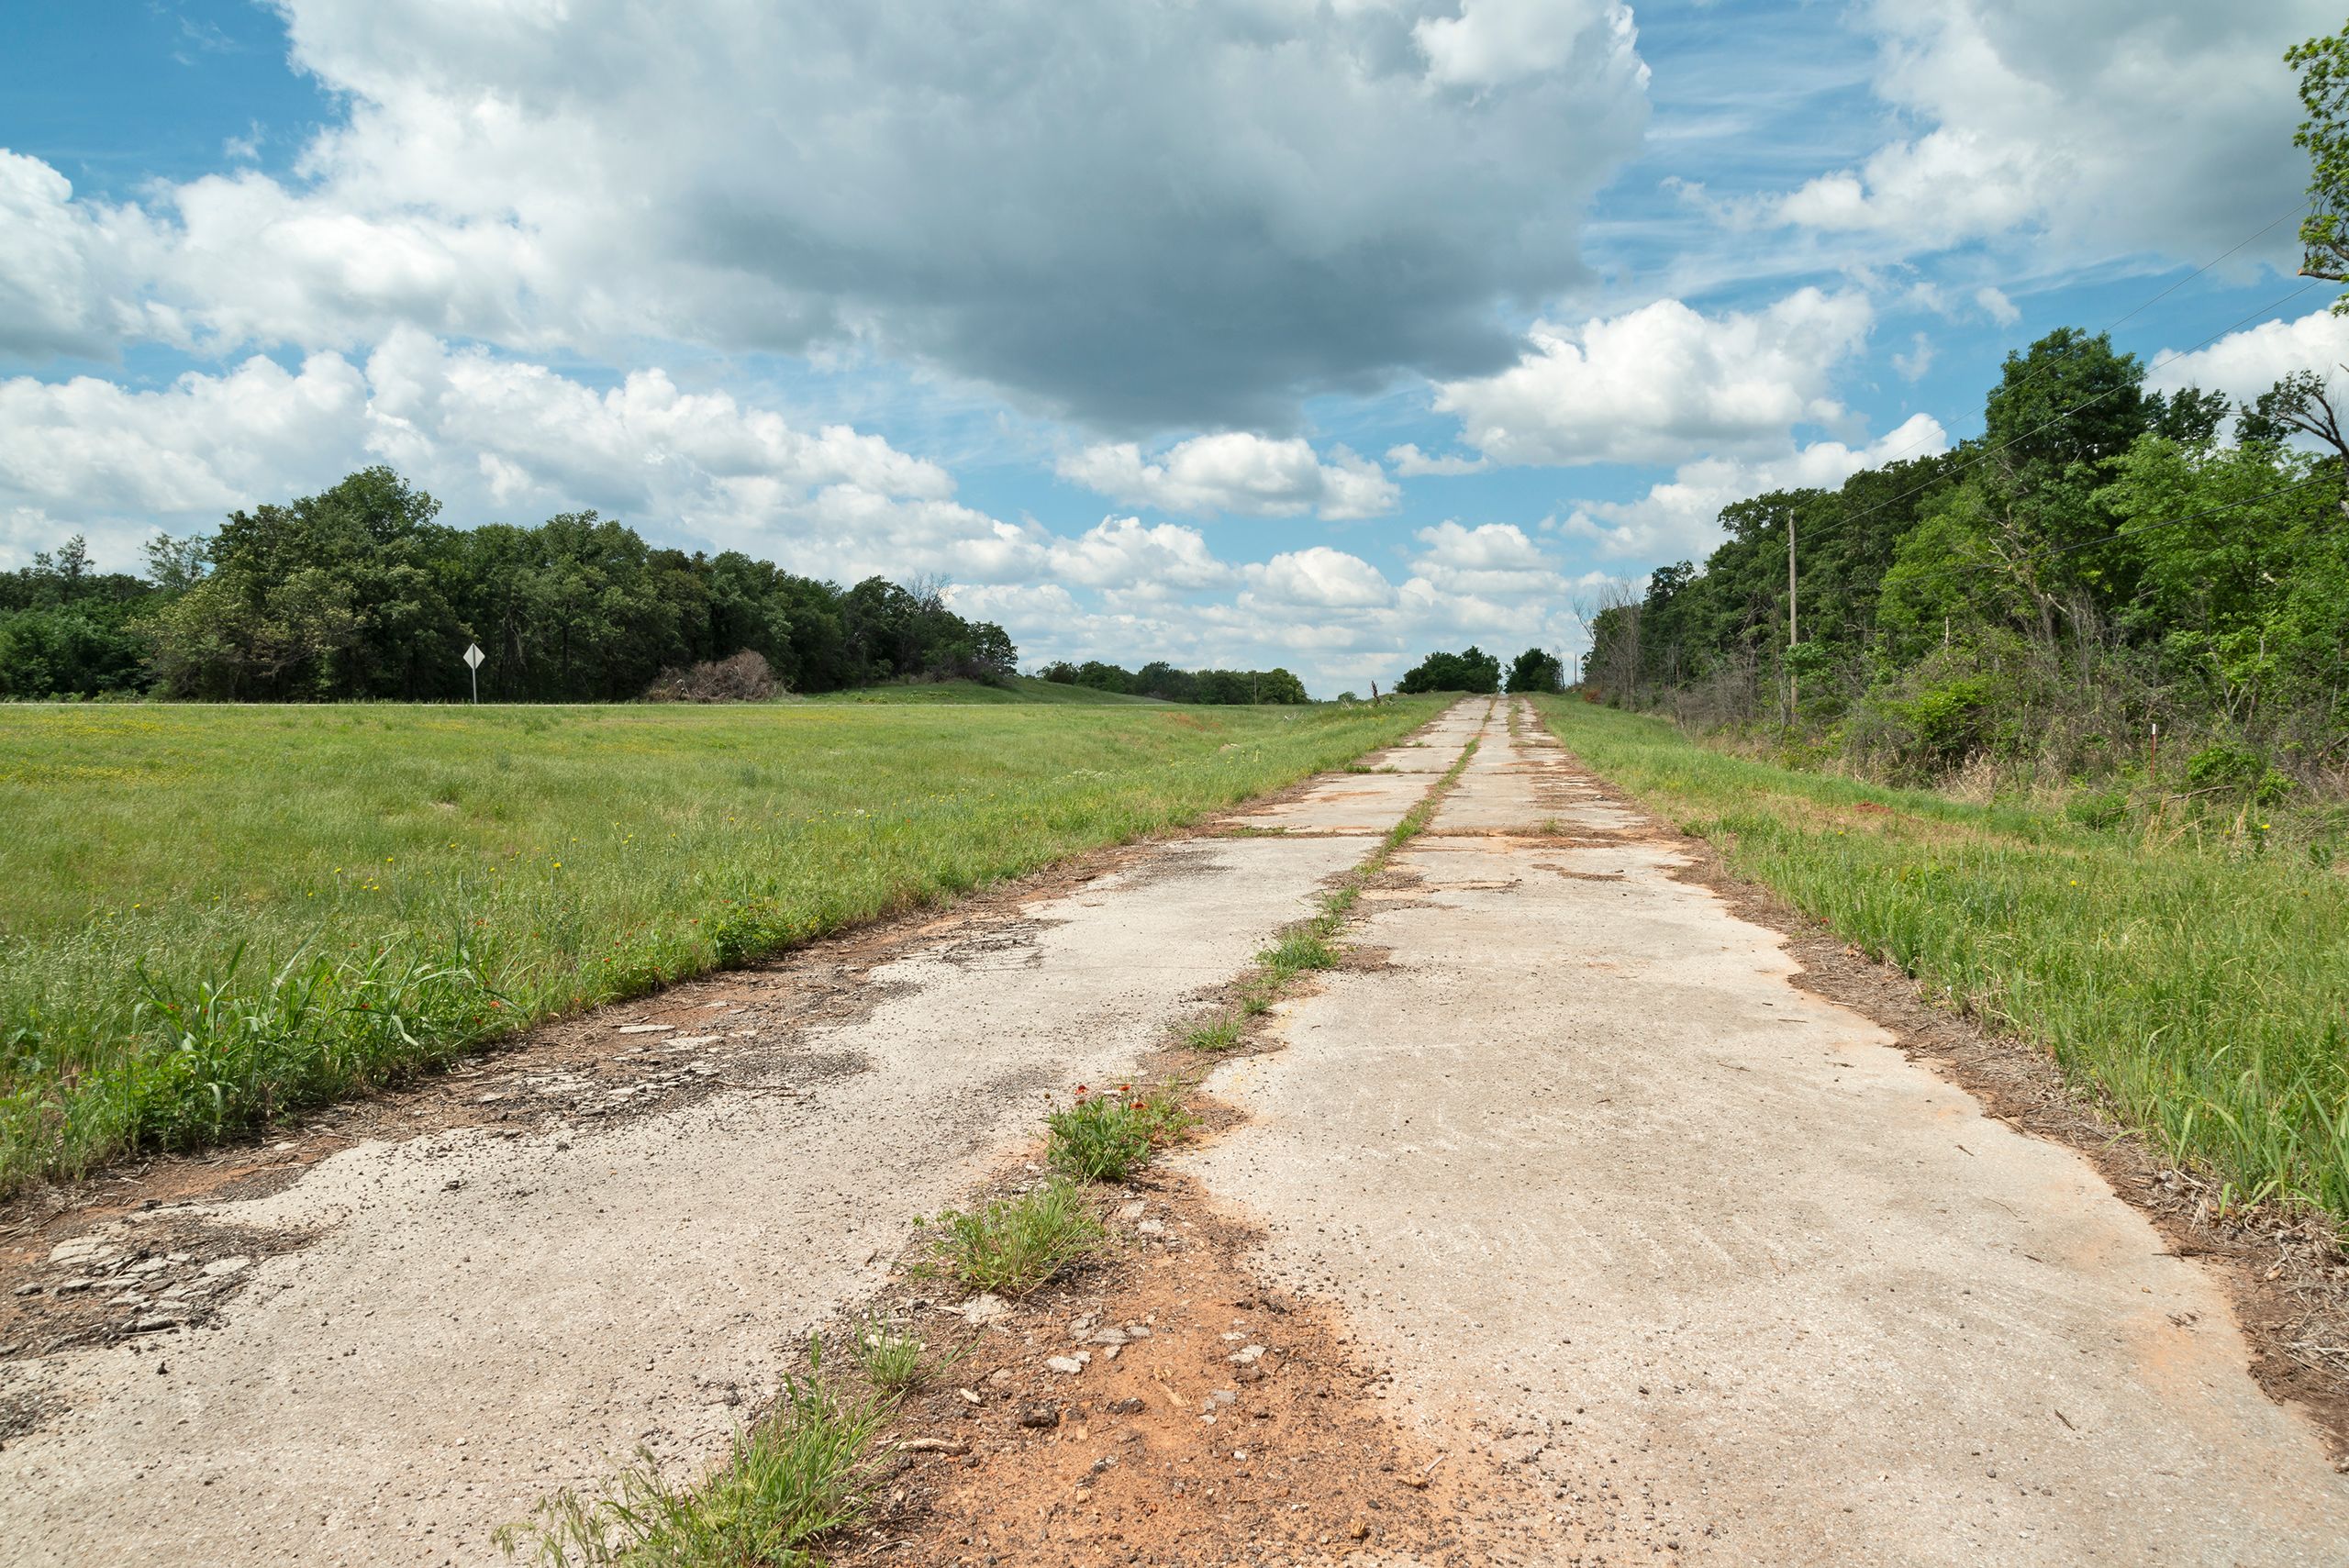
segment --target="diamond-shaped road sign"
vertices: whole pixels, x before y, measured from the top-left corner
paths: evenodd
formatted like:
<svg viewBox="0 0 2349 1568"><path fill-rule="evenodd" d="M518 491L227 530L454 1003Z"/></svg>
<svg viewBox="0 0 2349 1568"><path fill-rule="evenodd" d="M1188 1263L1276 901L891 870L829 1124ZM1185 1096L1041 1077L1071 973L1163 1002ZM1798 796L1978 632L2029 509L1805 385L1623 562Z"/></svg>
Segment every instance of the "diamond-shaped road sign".
<svg viewBox="0 0 2349 1568"><path fill-rule="evenodd" d="M485 657L476 643L470 643L462 657L464 662L472 669L477 671Z"/></svg>

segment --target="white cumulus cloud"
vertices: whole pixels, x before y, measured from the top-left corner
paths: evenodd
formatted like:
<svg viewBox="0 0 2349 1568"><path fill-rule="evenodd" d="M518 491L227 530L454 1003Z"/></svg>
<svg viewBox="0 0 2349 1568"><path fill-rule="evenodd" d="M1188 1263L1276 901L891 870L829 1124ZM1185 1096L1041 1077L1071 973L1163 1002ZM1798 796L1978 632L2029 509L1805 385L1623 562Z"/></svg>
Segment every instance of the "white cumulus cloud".
<svg viewBox="0 0 2349 1568"><path fill-rule="evenodd" d="M356 350L405 326L529 353L603 356L650 339L737 351L867 349L996 387L1100 428L1288 423L1301 395L1370 385L1402 371L1456 376L1506 361L1496 306L1579 282L1578 234L1586 201L1638 148L1647 78L1624 7L1597 0L1402 0L1375 6L1183 0L1066 7L944 7L906 0L449 5L443 0L280 0L295 64L345 106L283 178L252 168L150 186L130 204L78 199L51 166L19 157L0 167L0 352L95 351L153 336L229 354L249 346Z"/></svg>
<svg viewBox="0 0 2349 1568"><path fill-rule="evenodd" d="M1332 609L1371 608L1390 604L1396 595L1392 584L1374 566L1357 556L1325 546L1275 555L1268 562L1245 568L1249 587L1241 598L1243 605Z"/></svg>
<svg viewBox="0 0 2349 1568"><path fill-rule="evenodd" d="M1325 519L1362 518L1393 510L1400 494L1375 463L1338 446L1325 462L1301 437L1277 439L1245 432L1223 432L1192 438L1148 459L1137 443L1097 444L1061 459L1056 470L1062 476L1123 503L1196 516L1227 514L1284 517L1311 514Z"/></svg>
<svg viewBox="0 0 2349 1568"><path fill-rule="evenodd" d="M345 471L388 462L450 506L452 521L531 520L555 510L595 506L671 540L753 550L802 572L852 575L933 571L973 581L1030 579L1050 560L1051 538L1031 525L1010 525L962 505L944 469L842 425L806 431L723 392L686 392L655 368L601 391L547 369L400 330L358 363L332 351L312 354L294 372L259 356L217 373L188 373L161 390L137 391L97 378L0 380L0 506L8 509L19 554L82 530L112 563L131 564L138 541L158 526L179 531L214 527L226 510L320 489Z"/></svg>
<svg viewBox="0 0 2349 1568"><path fill-rule="evenodd" d="M2291 320L2273 320L2225 336L2208 347L2187 353L2165 351L2151 357L2148 382L2160 390L2175 390L2190 385L2223 393L2239 404L2254 398L2286 375L2303 371L2335 379L2349 373L2349 317L2335 316L2325 308Z"/></svg>
<svg viewBox="0 0 2349 1568"><path fill-rule="evenodd" d="M1824 172L1775 201L1776 218L1814 231L1865 235L1909 255L2015 233L2044 238L2056 256L2080 261L2147 252L2203 260L2288 210L2299 196L2307 168L2289 142L2299 111L2284 46L2340 27L2340 7L2330 0L2276 0L2252 6L2185 0L2085 0L2054 7L2031 0L1874 0L1854 14L1882 44L1876 92L1918 131L1885 142L1855 167ZM2281 262L2294 241L2286 223L2243 257Z"/></svg>
<svg viewBox="0 0 2349 1568"><path fill-rule="evenodd" d="M1920 413L1874 442L1855 448L1832 439L1812 443L1792 452L1760 460L1711 456L1679 465L1671 479L1654 484L1644 495L1627 502L1584 502L1559 524L1560 532L1593 540L1604 557L1653 562L1679 558L1700 561L1723 537L1716 519L1730 503L1783 488L1835 486L1863 469L1934 455L1948 450L1948 436L1938 421Z"/></svg>
<svg viewBox="0 0 2349 1568"><path fill-rule="evenodd" d="M1707 449L1755 450L1783 442L1798 425L1839 422L1846 410L1830 393L1832 373L1864 344L1874 318L1866 296L1804 288L1757 312L1707 317L1676 299L1659 301L1614 317L1591 319L1577 328L1538 323L1518 364L1494 376L1442 384L1434 406L1462 418L1464 439L1497 462L1551 464L1683 461Z"/></svg>

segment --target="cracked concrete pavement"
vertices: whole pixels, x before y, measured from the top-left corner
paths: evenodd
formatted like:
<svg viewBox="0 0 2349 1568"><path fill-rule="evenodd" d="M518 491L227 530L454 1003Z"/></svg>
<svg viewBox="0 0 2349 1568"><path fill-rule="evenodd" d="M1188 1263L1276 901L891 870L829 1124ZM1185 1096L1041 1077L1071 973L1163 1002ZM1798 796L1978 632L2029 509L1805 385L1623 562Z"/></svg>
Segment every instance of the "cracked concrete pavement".
<svg viewBox="0 0 2349 1568"><path fill-rule="evenodd" d="M1862 1017L1796 988L1784 940L1687 879L1675 840L1598 791L1520 705L1475 699L1408 744L1227 821L1257 831L1152 846L1091 879L907 933L824 1011L780 1023L756 998L796 961L691 985L590 1023L666 1064L601 1120L569 1114L363 1141L304 1165L276 1190L130 1213L69 1244L51 1274L95 1274L152 1228L219 1240L150 1276L219 1279L205 1326L0 1357L0 1416L24 1412L0 1457L0 1563L488 1563L490 1530L559 1485L597 1486L639 1442L665 1461L706 1460L794 1362L804 1331L872 1295L918 1215L956 1201L1034 1132L1041 1093L1123 1076L1419 798L1473 736L1484 742L1431 825L1364 895L1352 940L1384 961L1331 972L1274 1015L1282 1050L1226 1062L1208 1084L1248 1119L1184 1161L1230 1213L1261 1226L1264 1278L1337 1306L1400 1420L1551 1510L1508 1536L1524 1562L2329 1564L2349 1560L2349 1493L2308 1423L2259 1391L2219 1274L2175 1255L2077 1153L2006 1128ZM522 1054L466 1089L559 1080Z"/></svg>
<svg viewBox="0 0 2349 1568"><path fill-rule="evenodd" d="M1408 884L1373 899L1354 940L1386 951L1385 966L1333 973L1318 992L1277 1009L1282 1051L1229 1063L1207 1085L1251 1118L1186 1166L1267 1234L1257 1261L1275 1282L1333 1296L1394 1365L1396 1407L1431 1434L1536 1479L1555 1507L1538 1562L1817 1564L2339 1564L2349 1557L2349 1492L2309 1424L2256 1386L2220 1278L2169 1250L2081 1156L1987 1118L1970 1096L1905 1057L1870 1020L1797 989L1779 933L1737 919L1708 888L1673 877L1684 859L1634 813L1606 801L1519 704L1506 705L1433 828L1396 859Z"/></svg>
<svg viewBox="0 0 2349 1568"><path fill-rule="evenodd" d="M799 1080L789 1094L734 1083L717 1035L684 1036L716 1085L688 1102L592 1122L555 1118L527 1129L460 1127L334 1151L268 1195L169 1206L102 1227L95 1244L130 1256L145 1227L231 1226L251 1261L204 1326L0 1359L0 1402L32 1418L0 1451L0 1563L25 1564L478 1563L499 1561L489 1533L559 1486L599 1487L640 1442L665 1461L706 1462L793 1364L806 1331L876 1290L916 1218L955 1203L1039 1128L1041 1095L1121 1077L1286 923L1307 915L1320 880L1352 864L1425 790L1422 757L1453 758L1473 725L1457 714L1391 756L1414 773L1332 774L1245 820L1308 836L1201 837L1154 846L1102 877L1003 915L945 921L866 976L867 1008L764 1051L765 1070ZM693 1029L742 976L720 977L610 1013ZM85 1244L55 1261L52 1281L93 1267ZM612 1050L642 1050L646 1037L613 1024Z"/></svg>

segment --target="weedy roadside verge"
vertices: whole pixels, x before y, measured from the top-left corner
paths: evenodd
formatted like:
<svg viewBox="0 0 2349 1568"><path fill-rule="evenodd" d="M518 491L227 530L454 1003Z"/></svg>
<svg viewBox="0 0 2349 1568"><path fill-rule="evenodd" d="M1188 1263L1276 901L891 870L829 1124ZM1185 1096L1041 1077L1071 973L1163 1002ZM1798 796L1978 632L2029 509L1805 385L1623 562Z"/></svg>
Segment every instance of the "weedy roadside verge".
<svg viewBox="0 0 2349 1568"><path fill-rule="evenodd" d="M1542 720L1581 762L1684 830L1714 842L1730 869L1767 887L1868 955L1898 965L1940 1004L2049 1052L2072 1083L2102 1098L2122 1125L2143 1129L2169 1160L2213 1179L2221 1213L2272 1201L2349 1226L2349 880L2334 868L2251 843L2155 842L2019 802L1978 803L1781 767L1708 749L1666 722L1558 697L1536 699Z"/></svg>

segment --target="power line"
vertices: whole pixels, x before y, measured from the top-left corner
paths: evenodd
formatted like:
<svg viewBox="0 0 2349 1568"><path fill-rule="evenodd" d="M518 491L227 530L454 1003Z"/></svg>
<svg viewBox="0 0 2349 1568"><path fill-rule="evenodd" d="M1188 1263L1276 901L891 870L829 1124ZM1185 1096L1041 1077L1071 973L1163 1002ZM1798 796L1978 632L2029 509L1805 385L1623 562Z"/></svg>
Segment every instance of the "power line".
<svg viewBox="0 0 2349 1568"><path fill-rule="evenodd" d="M2123 389L2120 384L2064 410L2039 426L1975 455L1971 459L1843 521L1845 527L1854 526L1891 506L1943 484L2020 443L2057 426L2074 415ZM2143 376L2199 350L2248 323L2270 313L2318 285L2318 281L2312 281L2260 307L2188 349L2173 351L2168 357L2146 367L2136 384L2141 385Z"/></svg>
<svg viewBox="0 0 2349 1568"><path fill-rule="evenodd" d="M2108 326L2104 330L2110 332L2178 288L2199 277L2284 222L2305 213L2311 204L2304 202L2280 216L2184 278L2180 279Z"/></svg>

